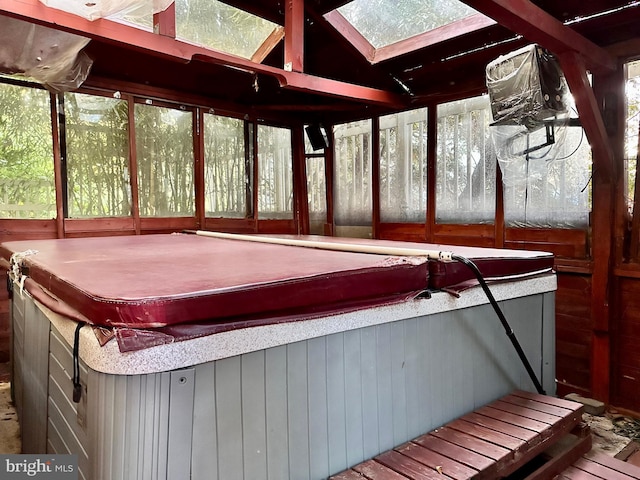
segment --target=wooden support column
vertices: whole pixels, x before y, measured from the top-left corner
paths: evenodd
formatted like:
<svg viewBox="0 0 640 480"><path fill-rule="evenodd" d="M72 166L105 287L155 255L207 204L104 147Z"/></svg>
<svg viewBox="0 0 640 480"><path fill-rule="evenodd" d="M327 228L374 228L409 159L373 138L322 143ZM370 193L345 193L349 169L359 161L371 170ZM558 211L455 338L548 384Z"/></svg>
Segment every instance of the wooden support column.
<svg viewBox="0 0 640 480"><path fill-rule="evenodd" d="M298 125L291 129L292 139L292 150L294 193L293 209L298 234L306 235L310 234L309 209L307 179L307 161L305 153L304 130L302 125Z"/></svg>
<svg viewBox="0 0 640 480"><path fill-rule="evenodd" d="M284 70L289 71L300 72L304 72L304 0L286 0L285 19L284 63Z"/></svg>
<svg viewBox="0 0 640 480"><path fill-rule="evenodd" d="M593 262L591 301L592 338L591 355L591 395L607 404L610 394L610 326L611 322L610 295L612 276L612 244L615 183L615 169L613 153L598 102L589 81L585 64L581 56L572 52L559 55L562 68L571 91L575 100L582 126L592 148L593 166L592 250L591 254Z"/></svg>

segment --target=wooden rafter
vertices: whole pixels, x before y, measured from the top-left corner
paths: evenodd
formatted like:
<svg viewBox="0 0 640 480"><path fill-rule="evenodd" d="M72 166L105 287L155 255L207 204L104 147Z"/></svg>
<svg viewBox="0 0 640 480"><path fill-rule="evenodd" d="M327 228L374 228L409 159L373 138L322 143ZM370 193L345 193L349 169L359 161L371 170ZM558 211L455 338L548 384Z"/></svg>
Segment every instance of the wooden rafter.
<svg viewBox="0 0 640 480"><path fill-rule="evenodd" d="M372 63L374 64L388 60L413 51L428 47L447 40L491 26L496 24L495 20L481 14L477 14L440 27L389 45L376 49Z"/></svg>
<svg viewBox="0 0 640 480"><path fill-rule="evenodd" d="M284 38L285 32L284 28L278 25L267 38L263 42L254 53L250 60L256 63L262 63L265 59L271 52L280 42Z"/></svg>
<svg viewBox="0 0 640 480"><path fill-rule="evenodd" d="M593 71L613 71L616 67L615 59L603 49L561 22L528 0L463 0L467 5L492 18L505 27L542 46L555 54L559 54L567 52L576 52L583 57L588 68Z"/></svg>
<svg viewBox="0 0 640 480"><path fill-rule="evenodd" d="M333 28L341 34L359 53L369 61L373 63L376 50L362 34L337 10L335 10L323 15L324 19L333 26Z"/></svg>
<svg viewBox="0 0 640 480"><path fill-rule="evenodd" d="M319 95L356 100L361 102L400 108L408 104L408 100L396 93L378 89L295 72L256 63L244 58L184 42L109 20L101 19L92 22L76 15L46 7L37 0L3 0L0 4L0 14L99 40L183 63L197 61L224 66L245 71L251 73L267 75L276 79L282 88Z"/></svg>

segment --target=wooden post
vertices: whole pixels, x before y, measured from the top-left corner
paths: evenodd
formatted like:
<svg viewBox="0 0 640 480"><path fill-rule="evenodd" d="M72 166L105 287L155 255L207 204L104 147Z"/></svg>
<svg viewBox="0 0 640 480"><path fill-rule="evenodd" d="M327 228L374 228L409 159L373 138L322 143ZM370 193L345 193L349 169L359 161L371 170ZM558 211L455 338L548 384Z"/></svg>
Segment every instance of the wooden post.
<svg viewBox="0 0 640 480"><path fill-rule="evenodd" d="M612 244L615 179L614 159L608 136L596 97L590 85L585 64L581 56L573 52L559 55L564 74L575 100L582 126L592 148L593 166L592 253L593 264L591 302L592 335L591 358L591 395L607 404L610 396L610 338L609 334L611 321L610 302L610 290L612 275Z"/></svg>

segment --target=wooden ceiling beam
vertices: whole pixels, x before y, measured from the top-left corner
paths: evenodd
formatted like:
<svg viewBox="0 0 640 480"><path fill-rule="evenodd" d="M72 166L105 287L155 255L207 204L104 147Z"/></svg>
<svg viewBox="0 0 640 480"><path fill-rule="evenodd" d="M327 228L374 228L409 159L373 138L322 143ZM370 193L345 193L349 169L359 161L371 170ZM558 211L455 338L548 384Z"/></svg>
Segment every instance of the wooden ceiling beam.
<svg viewBox="0 0 640 480"><path fill-rule="evenodd" d="M0 14L72 33L178 62L186 63L197 61L233 68L252 74L262 74L276 78L282 88L323 96L342 98L362 103L386 106L392 108L401 108L408 105L408 99L396 93L388 91L295 72L288 72L283 69L257 63L244 58L184 42L123 24L104 19L90 21L76 15L47 7L37 0L3 0L0 4Z"/></svg>
<svg viewBox="0 0 640 480"><path fill-rule="evenodd" d="M530 41L540 45L555 54L574 52L580 54L585 60L586 66L592 71L613 71L616 67L616 61L607 51L592 42L558 20L528 0L462 0L467 5L495 20L503 26L521 35Z"/></svg>

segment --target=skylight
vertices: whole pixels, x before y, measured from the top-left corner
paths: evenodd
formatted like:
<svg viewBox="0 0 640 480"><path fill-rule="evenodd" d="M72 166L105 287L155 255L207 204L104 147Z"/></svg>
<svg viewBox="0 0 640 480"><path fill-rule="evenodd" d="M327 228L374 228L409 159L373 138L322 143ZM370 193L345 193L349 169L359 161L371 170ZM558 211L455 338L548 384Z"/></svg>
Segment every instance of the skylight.
<svg viewBox="0 0 640 480"><path fill-rule="evenodd" d="M478 12L463 3L456 0L405 0L401 2L394 0L354 0L337 9L360 33L375 48L380 48L471 16Z"/></svg>
<svg viewBox="0 0 640 480"><path fill-rule="evenodd" d="M207 47L250 59L257 50L278 25L239 9L230 6L216 0L176 0L176 29L178 38Z"/></svg>

